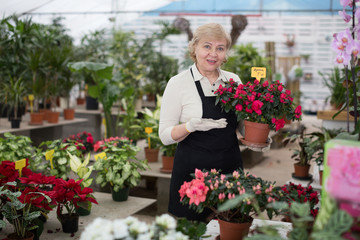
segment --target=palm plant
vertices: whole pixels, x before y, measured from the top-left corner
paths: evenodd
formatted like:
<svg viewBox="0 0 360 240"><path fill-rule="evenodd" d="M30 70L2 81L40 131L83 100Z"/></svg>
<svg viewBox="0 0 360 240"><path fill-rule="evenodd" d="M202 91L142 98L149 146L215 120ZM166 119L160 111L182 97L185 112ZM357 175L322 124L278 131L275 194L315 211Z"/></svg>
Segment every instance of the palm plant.
<svg viewBox="0 0 360 240"><path fill-rule="evenodd" d="M319 72L319 75L322 77L324 85L328 88L330 92L330 96L329 96L324 100L327 102L329 101L331 105L335 106L338 110L345 103L346 97L346 88L343 87L343 82L344 80L341 71L338 67L334 67L336 68L332 69L331 73L325 73Z"/></svg>

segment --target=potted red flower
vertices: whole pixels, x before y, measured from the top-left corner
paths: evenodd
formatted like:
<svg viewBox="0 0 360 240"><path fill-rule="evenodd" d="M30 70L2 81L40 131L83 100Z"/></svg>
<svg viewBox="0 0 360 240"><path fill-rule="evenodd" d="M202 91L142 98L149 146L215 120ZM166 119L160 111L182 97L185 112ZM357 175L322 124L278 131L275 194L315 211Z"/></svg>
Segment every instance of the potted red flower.
<svg viewBox="0 0 360 240"><path fill-rule="evenodd" d="M289 120L301 120L301 106L294 107L293 98L290 90L286 90L283 85L279 80L272 84L265 80L261 82L258 80L250 81L245 84L239 84L231 79L223 87L221 84L216 92L216 104L219 104L226 112L233 111L235 112L238 121L244 120L245 130L245 138L243 142L246 145L252 145L249 143L253 143L252 147L260 147L266 143L270 129L277 131L284 127L285 123L284 117ZM255 129L249 130L251 125L255 125ZM265 130L258 133L255 131L259 129ZM249 134L254 133L253 136Z"/></svg>
<svg viewBox="0 0 360 240"><path fill-rule="evenodd" d="M84 131L70 136L63 141L66 142L74 142L78 150L79 150L84 154L88 153L94 150L94 139L91 133Z"/></svg>
<svg viewBox="0 0 360 240"><path fill-rule="evenodd" d="M286 184L281 187L282 194L281 195L280 201L283 201L288 203L289 207L295 202L302 203L308 202L310 205L310 212L314 219L315 219L318 213L319 207L318 209L317 205L319 202L319 193L313 189L311 185L307 187L305 187L300 184L295 184L291 182L288 183L290 184ZM286 213L284 213L285 217L284 221L291 221L291 219L289 219L289 214L287 211Z"/></svg>
<svg viewBox="0 0 360 240"><path fill-rule="evenodd" d="M87 209L87 205L89 202L93 203L98 204L93 195L91 193L94 191L90 188L86 187L82 188L81 185L82 179L76 181L73 179L69 179L68 181L58 178L55 183L54 190L56 192L57 210L57 216L62 225L62 228L65 233L72 233L77 232L78 228L79 215L76 212L76 208L79 208L80 204L83 208ZM65 208L66 213L62 213Z"/></svg>

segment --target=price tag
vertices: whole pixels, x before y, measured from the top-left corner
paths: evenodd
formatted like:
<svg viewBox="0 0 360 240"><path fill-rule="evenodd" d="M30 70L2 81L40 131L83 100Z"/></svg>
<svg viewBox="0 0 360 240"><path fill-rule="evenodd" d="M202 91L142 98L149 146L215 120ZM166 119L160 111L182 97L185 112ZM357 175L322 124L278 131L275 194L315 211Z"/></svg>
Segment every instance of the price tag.
<svg viewBox="0 0 360 240"><path fill-rule="evenodd" d="M148 148L151 149L151 146L150 135L153 131L154 130L150 127L146 127L145 130L145 131L148 135Z"/></svg>
<svg viewBox="0 0 360 240"><path fill-rule="evenodd" d="M54 149L48 151L45 153L45 157L47 161L48 160L50 161L51 169L53 169L53 161Z"/></svg>
<svg viewBox="0 0 360 240"><path fill-rule="evenodd" d="M100 158L101 159L105 159L106 161L107 156L106 158L106 153L104 152L100 152L102 153L97 154L94 156L96 161Z"/></svg>
<svg viewBox="0 0 360 240"><path fill-rule="evenodd" d="M265 78L266 76L266 68L262 67L252 67L251 70L251 77L253 77L260 81L262 79L260 78Z"/></svg>
<svg viewBox="0 0 360 240"><path fill-rule="evenodd" d="M15 162L15 169L18 170L19 170L19 177L23 176L22 175L22 170L26 165L26 159L22 159Z"/></svg>

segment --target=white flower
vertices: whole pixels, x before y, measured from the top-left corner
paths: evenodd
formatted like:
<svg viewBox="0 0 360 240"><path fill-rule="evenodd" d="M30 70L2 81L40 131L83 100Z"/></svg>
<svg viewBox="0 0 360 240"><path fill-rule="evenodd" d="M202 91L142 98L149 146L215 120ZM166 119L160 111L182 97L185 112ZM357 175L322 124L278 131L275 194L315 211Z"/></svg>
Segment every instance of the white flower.
<svg viewBox="0 0 360 240"><path fill-rule="evenodd" d="M161 216L157 216L155 220L156 224L160 226L165 229L175 229L176 227L176 220L174 218L167 214L162 214Z"/></svg>
<svg viewBox="0 0 360 240"><path fill-rule="evenodd" d="M143 233L148 232L149 229L147 224L143 222L137 221L136 222L134 221L129 227L129 232L134 235L136 235L136 236Z"/></svg>
<svg viewBox="0 0 360 240"><path fill-rule="evenodd" d="M151 240L151 234L150 233L146 233L144 234L140 234L137 238L137 240Z"/></svg>
<svg viewBox="0 0 360 240"><path fill-rule="evenodd" d="M82 234L80 239L82 240L86 240L107 239L111 240L113 239L112 234L112 225L110 220L108 220L101 218L96 218L93 222L86 226Z"/></svg>
<svg viewBox="0 0 360 240"><path fill-rule="evenodd" d="M130 226L131 225L135 222L139 222L139 220L137 218L130 216L128 217L123 220L126 224Z"/></svg>
<svg viewBox="0 0 360 240"><path fill-rule="evenodd" d="M165 233L160 233L160 235L159 240L189 240L188 236L185 235L180 232L176 232L175 230L171 230L173 231L169 231L166 235Z"/></svg>
<svg viewBox="0 0 360 240"><path fill-rule="evenodd" d="M128 237L128 227L126 223L123 220L119 219L115 219L113 222L113 235L115 239L121 239L126 237L127 235Z"/></svg>

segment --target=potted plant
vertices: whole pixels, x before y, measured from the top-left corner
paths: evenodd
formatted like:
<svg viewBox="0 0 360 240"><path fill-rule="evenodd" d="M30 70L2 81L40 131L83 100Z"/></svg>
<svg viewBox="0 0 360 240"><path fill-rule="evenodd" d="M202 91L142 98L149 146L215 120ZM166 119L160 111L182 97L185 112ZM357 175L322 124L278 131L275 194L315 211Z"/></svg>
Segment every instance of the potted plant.
<svg viewBox="0 0 360 240"><path fill-rule="evenodd" d="M72 135L65 139L64 138L64 142L69 142L67 143L73 142L77 147L77 149L81 151L83 155L87 153L89 153L94 150L94 146L93 148L94 143L94 139L91 133L89 132L84 131L76 134Z"/></svg>
<svg viewBox="0 0 360 240"><path fill-rule="evenodd" d="M29 137L21 135L17 136L10 133L4 133L4 138L0 138L0 162L7 160L14 162L18 160L24 159L29 159L29 164L31 165L28 167L34 171L41 165L41 160L35 156L38 150L38 149L32 145L32 141Z"/></svg>
<svg viewBox="0 0 360 240"><path fill-rule="evenodd" d="M66 143L61 139L57 139L55 140L42 142L39 146L40 148L43 147L46 149L38 154L43 157L45 156L47 160L43 167L46 174L58 177L58 178L67 179L71 170L70 165L70 157L68 156L68 152L74 155L79 156L81 153L77 148L74 143Z"/></svg>
<svg viewBox="0 0 360 240"><path fill-rule="evenodd" d="M24 100L25 95L26 97L27 90L25 86L24 82L21 78L17 79L11 78L7 81L2 82L0 96L4 99L5 99L10 111L13 112L13 116L9 115L9 121L11 121L11 128L19 128L20 126L22 112L19 112L20 107L24 105L25 101Z"/></svg>
<svg viewBox="0 0 360 240"><path fill-rule="evenodd" d="M181 204L188 204L190 208L200 213L206 208L210 208L215 214L218 219L220 227L220 239L230 240L231 239L242 239L242 237L247 235L254 216L261 213L262 211L266 211L270 220L275 212L273 209L267 208L267 204L274 201L279 190L272 182L266 181L247 173L240 169L235 171L231 174L221 174L221 172L215 169L203 171L196 169L193 178L190 182L184 182L179 191ZM233 230L226 230L227 225L235 229L240 224L244 224L244 232L236 232L236 236L225 236Z"/></svg>
<svg viewBox="0 0 360 240"><path fill-rule="evenodd" d="M162 167L160 170L161 172L166 173L171 173L173 168L174 158L177 147L177 143L173 144L167 145L162 145L161 148L160 148L163 154L162 155Z"/></svg>
<svg viewBox="0 0 360 240"><path fill-rule="evenodd" d="M71 107L70 106L70 93L73 88L77 83L78 85L78 79L72 76L72 72L68 69L67 69L63 71L63 77L59 79L60 81L61 86L62 86L60 94L65 101L66 105L63 111L63 115L65 120L73 120L75 117L75 109Z"/></svg>
<svg viewBox="0 0 360 240"><path fill-rule="evenodd" d="M294 172L291 177L301 180L310 180L313 178L309 173L310 165L311 161L316 159L318 149L314 145L318 144L312 141L312 137L305 135L305 127L301 129L300 134L294 134L288 137L286 137L283 141L285 147L289 143L297 143L297 149L289 149L293 151L293 155L290 157L296 161L294 165Z"/></svg>
<svg viewBox="0 0 360 240"><path fill-rule="evenodd" d="M332 73L325 73L319 72L319 75L322 77L323 83L328 89L330 92L330 96L328 96L325 100L326 102L330 102L334 109L340 109L343 105L345 103L346 97L346 89L343 85L343 78L341 73L341 69L337 67L334 67L331 72Z"/></svg>
<svg viewBox="0 0 360 240"><path fill-rule="evenodd" d="M285 123L284 116L289 120L295 120L300 121L302 112L300 105L295 108L291 95L291 91L285 89L283 85L277 79L276 83L271 84L267 81L261 82L257 80L243 84L239 84L231 79L227 83L226 81L224 88L221 84L216 92L216 104L219 104L225 112L234 111L238 121L244 120L245 130L245 138L241 139L244 144L253 147L263 147L267 146L267 140L270 129L274 129L277 131L284 127ZM248 129L253 126L256 128ZM256 131L260 129L261 131Z"/></svg>
<svg viewBox="0 0 360 240"><path fill-rule="evenodd" d="M100 146L106 155L102 158L98 158L94 165L95 170L97 170L96 183L101 185L103 188L106 184L110 184L112 192L113 201L126 201L128 197L129 189L130 188L137 185L141 179L140 170L146 170L148 167L146 160L138 160L135 155L139 152L139 148L135 146L126 138L113 138L109 141L105 141Z"/></svg>
<svg viewBox="0 0 360 240"><path fill-rule="evenodd" d="M70 179L66 181L60 178L57 178L55 183L54 190L56 192L57 212L57 216L62 226L63 232L68 233L73 233L78 231L79 217L75 210L82 204L87 205L88 201L97 204L98 204L93 195L91 193L94 191L90 188L81 186L82 179L75 181L74 179ZM67 210L64 214L63 210Z"/></svg>
<svg viewBox="0 0 360 240"><path fill-rule="evenodd" d="M304 187L300 184L295 184L291 182L287 183L289 184L283 184L285 185L281 186L281 190L280 199L277 199L277 201L286 202L290 208L294 202L301 203L303 203L308 202L310 206L310 213L314 220L315 219L318 213L319 207L318 209L317 205L319 202L319 193L313 189L311 185L307 187ZM291 221L291 219L288 211L285 211L284 214L285 218L284 221Z"/></svg>
<svg viewBox="0 0 360 240"><path fill-rule="evenodd" d="M90 154L88 154L86 158L82 162L80 158L70 153L68 153L68 154L70 158L70 166L72 171L78 176L78 180L82 179L81 186L84 187L90 187L94 179L89 176L91 175L93 168L93 166L88 166L90 159ZM84 209L83 205L76 209L76 212L81 216L85 216L90 214L91 209L92 205L91 202L87 202L87 207L86 205Z"/></svg>

